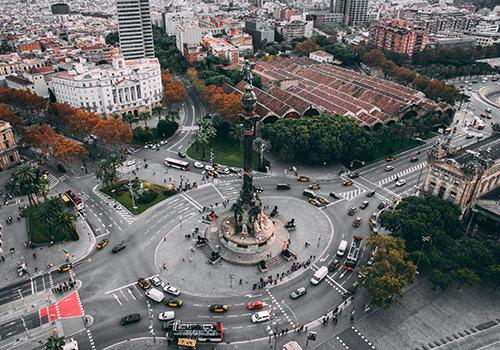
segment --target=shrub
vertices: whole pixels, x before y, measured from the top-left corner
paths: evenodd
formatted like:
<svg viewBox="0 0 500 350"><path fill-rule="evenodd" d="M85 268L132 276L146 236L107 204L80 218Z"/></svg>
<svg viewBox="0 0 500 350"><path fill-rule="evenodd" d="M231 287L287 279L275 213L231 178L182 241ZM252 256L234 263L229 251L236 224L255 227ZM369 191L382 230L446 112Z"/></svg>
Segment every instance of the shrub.
<svg viewBox="0 0 500 350"><path fill-rule="evenodd" d="M158 194L159 193L153 190L144 190L142 194L138 195L137 201L142 204L146 204L151 202L157 198Z"/></svg>

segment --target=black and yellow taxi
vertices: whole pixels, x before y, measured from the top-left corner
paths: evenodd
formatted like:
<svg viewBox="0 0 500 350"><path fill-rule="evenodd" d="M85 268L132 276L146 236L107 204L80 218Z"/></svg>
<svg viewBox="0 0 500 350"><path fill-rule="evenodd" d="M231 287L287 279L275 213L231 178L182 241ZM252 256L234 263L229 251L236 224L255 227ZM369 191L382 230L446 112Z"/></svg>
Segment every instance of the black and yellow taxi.
<svg viewBox="0 0 500 350"><path fill-rule="evenodd" d="M319 207L322 205L314 198L310 198L309 197L308 202L314 206Z"/></svg>
<svg viewBox="0 0 500 350"><path fill-rule="evenodd" d="M309 182L310 180L310 178L305 176L298 176L297 179L297 181L302 182Z"/></svg>
<svg viewBox="0 0 500 350"><path fill-rule="evenodd" d="M391 155L391 156L386 157L386 161L389 162L396 160L396 157Z"/></svg>
<svg viewBox="0 0 500 350"><path fill-rule="evenodd" d="M149 282L145 279L143 278L139 278L137 283L139 286L140 287L145 290L149 289L151 286Z"/></svg>
<svg viewBox="0 0 500 350"><path fill-rule="evenodd" d="M61 265L58 270L60 272L65 272L71 270L73 268L73 264L69 263L64 263L66 264Z"/></svg>
<svg viewBox="0 0 500 350"><path fill-rule="evenodd" d="M101 241L97 243L96 248L100 250L101 249L108 245L109 242L108 239L102 239Z"/></svg>
<svg viewBox="0 0 500 350"><path fill-rule="evenodd" d="M317 196L316 199L320 204L325 205L329 204L329 202L326 198L321 196Z"/></svg>
<svg viewBox="0 0 500 350"><path fill-rule="evenodd" d="M183 301L182 299L174 298L170 298L165 300L165 305L172 307L181 307L183 305Z"/></svg>
<svg viewBox="0 0 500 350"><path fill-rule="evenodd" d="M209 310L212 312L219 313L223 313L228 311L229 310L229 306L224 304L212 304L211 306L210 304Z"/></svg>
<svg viewBox="0 0 500 350"><path fill-rule="evenodd" d="M353 184L354 183L350 180L344 180L342 183L343 186L352 186Z"/></svg>
<svg viewBox="0 0 500 350"><path fill-rule="evenodd" d="M316 190L320 189L320 185L318 183L315 183L311 184L307 187L312 190Z"/></svg>

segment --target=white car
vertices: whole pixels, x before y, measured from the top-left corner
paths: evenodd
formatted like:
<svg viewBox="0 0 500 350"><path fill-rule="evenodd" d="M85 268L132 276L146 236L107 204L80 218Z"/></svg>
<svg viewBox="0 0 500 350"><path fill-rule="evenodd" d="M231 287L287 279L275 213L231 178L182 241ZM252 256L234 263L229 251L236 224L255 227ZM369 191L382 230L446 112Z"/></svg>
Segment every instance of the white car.
<svg viewBox="0 0 500 350"><path fill-rule="evenodd" d="M194 167L198 169L202 169L206 166L202 163L197 161L196 160L193 164Z"/></svg>
<svg viewBox="0 0 500 350"><path fill-rule="evenodd" d="M394 168L394 166L390 165L386 165L388 166L385 166L384 170L387 171L392 171Z"/></svg>
<svg viewBox="0 0 500 350"><path fill-rule="evenodd" d="M158 287L162 285L162 281L158 278L160 277L155 276L151 278L150 281L154 286Z"/></svg>
<svg viewBox="0 0 500 350"><path fill-rule="evenodd" d="M132 166L136 164L136 161L132 159L130 160L129 160L125 162L125 166Z"/></svg>
<svg viewBox="0 0 500 350"><path fill-rule="evenodd" d="M269 311L265 310L266 311L261 311L256 313L251 316L251 321L254 323L259 323L264 322L270 320L270 315Z"/></svg>
<svg viewBox="0 0 500 350"><path fill-rule="evenodd" d="M396 183L396 186L400 187L406 184L406 180L402 179L400 181L399 179Z"/></svg>
<svg viewBox="0 0 500 350"><path fill-rule="evenodd" d="M163 289L165 292L170 294L174 296L177 296L181 294L180 290L176 288L171 285L166 285Z"/></svg>
<svg viewBox="0 0 500 350"><path fill-rule="evenodd" d="M175 312L173 311L167 311L163 312L158 315L158 319L162 321L166 321L171 320L175 318Z"/></svg>
<svg viewBox="0 0 500 350"><path fill-rule="evenodd" d="M214 167L213 167L210 165L205 165L205 170L208 171L213 171L215 170Z"/></svg>
<svg viewBox="0 0 500 350"><path fill-rule="evenodd" d="M218 169L217 168L217 172L220 174L228 175L230 174L230 170L228 168L222 167Z"/></svg>

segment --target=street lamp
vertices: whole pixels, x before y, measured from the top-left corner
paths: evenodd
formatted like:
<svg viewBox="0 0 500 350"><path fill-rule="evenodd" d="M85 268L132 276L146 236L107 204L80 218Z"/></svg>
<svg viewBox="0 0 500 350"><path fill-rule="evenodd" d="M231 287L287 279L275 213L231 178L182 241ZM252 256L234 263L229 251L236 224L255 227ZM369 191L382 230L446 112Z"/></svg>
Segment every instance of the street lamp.
<svg viewBox="0 0 500 350"><path fill-rule="evenodd" d="M137 209L133 192L132 187L131 177L129 175L128 182L129 188L131 199L132 199L133 209Z"/></svg>
<svg viewBox="0 0 500 350"><path fill-rule="evenodd" d="M416 272L418 275L418 267L421 257L422 256L425 243L431 241L431 236L422 236L422 243L420 251L416 264Z"/></svg>

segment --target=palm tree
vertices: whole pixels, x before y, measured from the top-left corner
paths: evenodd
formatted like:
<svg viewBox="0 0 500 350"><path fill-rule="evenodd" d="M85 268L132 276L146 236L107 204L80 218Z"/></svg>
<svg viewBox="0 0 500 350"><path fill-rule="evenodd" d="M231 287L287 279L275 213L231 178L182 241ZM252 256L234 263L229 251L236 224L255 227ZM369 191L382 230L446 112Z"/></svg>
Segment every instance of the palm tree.
<svg viewBox="0 0 500 350"><path fill-rule="evenodd" d="M17 168L16 172L15 177L17 181L21 194L27 194L30 205L36 204L35 197L34 199L33 195L36 191L37 174L35 168L34 168L28 164L22 165Z"/></svg>
<svg viewBox="0 0 500 350"><path fill-rule="evenodd" d="M231 135L232 137L240 142L240 149L242 148L243 136L243 125L241 124L234 124L231 129Z"/></svg>
<svg viewBox="0 0 500 350"><path fill-rule="evenodd" d="M217 130L214 127L211 120L207 119L203 119L198 122L198 129L195 134L195 140L196 144L202 146L202 157L205 158L205 146L207 146L213 138L215 138L217 134Z"/></svg>
<svg viewBox="0 0 500 350"><path fill-rule="evenodd" d="M50 228L53 222L55 213L60 209L56 206L56 202L57 202L61 203L59 199L54 197L50 199L41 205L39 206L38 213L37 213L39 221L44 225Z"/></svg>
<svg viewBox="0 0 500 350"><path fill-rule="evenodd" d="M63 345L65 345L65 342L63 338L52 335L52 336L48 338L46 343L45 344L45 349L48 350L62 350Z"/></svg>
<svg viewBox="0 0 500 350"><path fill-rule="evenodd" d="M102 181L103 181L104 185L107 186L112 184L117 180L116 167L116 163L114 160L110 159L104 159L106 160L102 160L98 163L97 168L95 173L96 177Z"/></svg>
<svg viewBox="0 0 500 350"><path fill-rule="evenodd" d="M152 108L152 114L154 115L158 115L160 120L161 118L161 113L163 109L163 107L161 106L156 106Z"/></svg>
<svg viewBox="0 0 500 350"><path fill-rule="evenodd" d="M139 120L143 120L146 128L147 126L148 128L147 121L147 120L151 118L151 114L148 112L141 112L139 115Z"/></svg>
<svg viewBox="0 0 500 350"><path fill-rule="evenodd" d="M59 210L53 214L53 220L51 226L57 233L64 237L70 238L74 234L75 230L74 223L75 219L73 215L69 214L66 210Z"/></svg>

